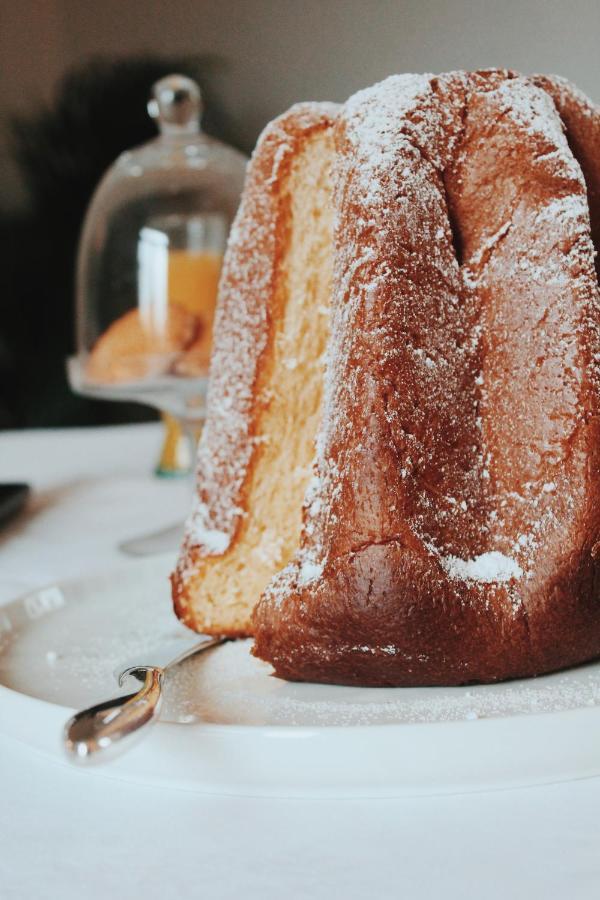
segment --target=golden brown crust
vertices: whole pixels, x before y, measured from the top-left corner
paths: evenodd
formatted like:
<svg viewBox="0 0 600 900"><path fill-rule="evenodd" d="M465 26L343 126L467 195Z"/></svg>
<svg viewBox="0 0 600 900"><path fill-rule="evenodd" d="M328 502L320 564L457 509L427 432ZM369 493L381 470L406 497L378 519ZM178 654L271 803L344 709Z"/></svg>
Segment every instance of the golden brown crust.
<svg viewBox="0 0 600 900"><path fill-rule="evenodd" d="M452 684L532 675L584 661L600 653L600 470L599 309L585 183L563 136L559 118L548 94L532 81L502 71L411 81L400 78L350 101L339 124L338 265L328 391L319 459L320 503L297 560L275 579L255 611L256 655L273 663L277 674L288 679L369 685ZM396 155L384 161L373 150L373 134L383 134ZM489 580L482 562L511 563ZM588 153L588 185L597 172L592 152ZM394 109L403 113L394 127Z"/></svg>

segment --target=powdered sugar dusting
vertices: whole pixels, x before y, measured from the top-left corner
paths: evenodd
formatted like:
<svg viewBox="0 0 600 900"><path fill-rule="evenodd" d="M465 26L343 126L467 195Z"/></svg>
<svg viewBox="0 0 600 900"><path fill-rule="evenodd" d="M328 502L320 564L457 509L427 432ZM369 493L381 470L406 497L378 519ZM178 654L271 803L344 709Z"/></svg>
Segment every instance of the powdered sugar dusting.
<svg viewBox="0 0 600 900"><path fill-rule="evenodd" d="M271 667L251 656L251 641L236 641L191 660L174 670L165 685L165 714L168 719L181 721L184 715L192 721L254 725L343 726L469 721L516 715L530 715L569 709L600 706L600 668L597 664L532 680L492 685L445 688L350 688L286 683L270 677ZM348 654L369 651L372 647L347 647Z"/></svg>
<svg viewBox="0 0 600 900"><path fill-rule="evenodd" d="M463 579L467 581L476 581L484 583L501 583L516 579L520 579L523 575L523 570L513 559L497 551L488 551L471 560L463 560L453 556L448 556L441 559L442 566L451 577Z"/></svg>
<svg viewBox="0 0 600 900"><path fill-rule="evenodd" d="M323 565L306 559L301 565L299 571L299 583L303 586L320 578L323 572Z"/></svg>
<svg viewBox="0 0 600 900"><path fill-rule="evenodd" d="M206 553L212 555L218 555L224 553L227 549L230 543L229 535L222 531L215 529L203 529L194 525L190 531L190 536L192 540L202 546Z"/></svg>
<svg viewBox="0 0 600 900"><path fill-rule="evenodd" d="M539 152L547 158L551 155L555 163L566 177L581 178L580 169L569 149L562 124L550 96L543 90L536 88L528 78L518 77L502 82L497 90L501 110L509 114L512 120L530 133L542 139L547 146Z"/></svg>

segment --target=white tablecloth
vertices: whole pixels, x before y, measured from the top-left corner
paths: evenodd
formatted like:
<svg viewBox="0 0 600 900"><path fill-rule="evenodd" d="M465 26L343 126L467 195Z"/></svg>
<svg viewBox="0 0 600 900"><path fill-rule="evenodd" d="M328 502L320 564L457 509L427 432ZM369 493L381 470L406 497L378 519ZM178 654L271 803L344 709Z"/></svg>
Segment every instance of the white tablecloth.
<svg viewBox="0 0 600 900"><path fill-rule="evenodd" d="M146 788L110 779L100 771L70 770L4 738L0 743L0 899L5 900L136 898L312 898L476 898L480 900L576 900L600 897L600 779L517 790L404 800L354 801L222 798L159 788ZM33 483L34 493L28 512L0 536L0 603L44 582L123 564L116 541L175 521L185 513L187 484L158 480L150 474L161 441L157 425L120 428L0 434L0 481L23 480Z"/></svg>

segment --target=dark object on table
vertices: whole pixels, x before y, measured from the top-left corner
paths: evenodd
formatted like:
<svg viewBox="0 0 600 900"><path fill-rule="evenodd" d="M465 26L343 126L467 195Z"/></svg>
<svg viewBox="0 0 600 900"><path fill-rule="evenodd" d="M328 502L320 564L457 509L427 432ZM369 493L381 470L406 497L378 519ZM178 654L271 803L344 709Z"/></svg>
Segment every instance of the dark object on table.
<svg viewBox="0 0 600 900"><path fill-rule="evenodd" d="M24 483L14 483L10 484L0 484L0 527L4 526L7 522L19 513L23 508L30 494L30 486Z"/></svg>
<svg viewBox="0 0 600 900"><path fill-rule="evenodd" d="M153 82L175 70L198 80L207 101L206 129L217 136L224 136L223 119L216 115L207 78L217 71L216 60L206 57L177 59L146 56L125 60L98 59L70 71L58 88L53 106L13 120L14 152L31 199L28 211L14 214L0 213L0 240L4 249L0 280L0 428L97 424L148 419L154 415L139 405L109 404L74 396L67 385L64 359L74 351L73 286L76 252L82 220L94 188L110 164L124 150L150 139L157 132L145 109Z"/></svg>

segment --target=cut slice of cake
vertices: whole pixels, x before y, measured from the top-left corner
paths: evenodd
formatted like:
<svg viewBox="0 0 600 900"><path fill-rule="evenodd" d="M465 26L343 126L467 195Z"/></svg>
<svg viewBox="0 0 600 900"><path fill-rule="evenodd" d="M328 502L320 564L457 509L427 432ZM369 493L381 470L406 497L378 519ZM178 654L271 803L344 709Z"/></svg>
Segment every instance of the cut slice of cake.
<svg viewBox="0 0 600 900"><path fill-rule="evenodd" d="M250 618L255 605L274 573L289 562L300 542L303 500L312 477L315 437L320 417L325 349L328 337L332 274L332 169L334 157L333 125L338 109L330 104L300 104L270 125L262 136L251 162L241 206L231 234L220 288L208 405L210 410L199 449L197 501L188 524L185 547L174 581L176 611L185 623L201 631L238 636L251 634Z"/></svg>

